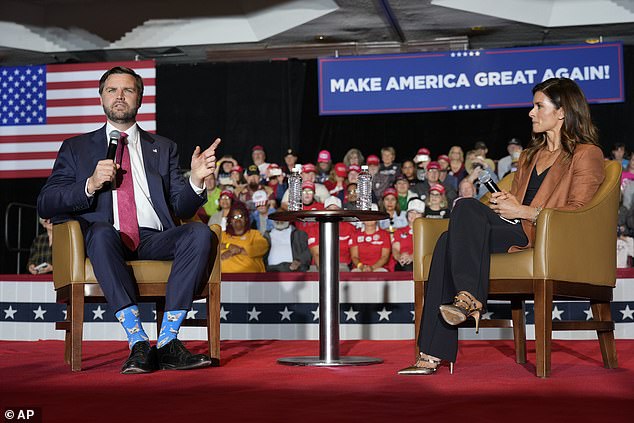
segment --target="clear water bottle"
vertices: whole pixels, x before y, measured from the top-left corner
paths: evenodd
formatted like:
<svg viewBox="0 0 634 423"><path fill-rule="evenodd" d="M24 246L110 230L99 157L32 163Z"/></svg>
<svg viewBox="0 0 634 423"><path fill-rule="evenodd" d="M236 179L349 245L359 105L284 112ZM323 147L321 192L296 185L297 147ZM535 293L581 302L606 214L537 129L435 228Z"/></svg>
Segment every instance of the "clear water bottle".
<svg viewBox="0 0 634 423"><path fill-rule="evenodd" d="M291 170L291 174L288 178L288 188L289 192L288 205L288 211L299 211L303 209L302 198L301 196L302 192L301 186L302 184L301 169L302 169L301 165L297 165Z"/></svg>
<svg viewBox="0 0 634 423"><path fill-rule="evenodd" d="M357 199L357 208L360 210L371 210L372 202L372 178L368 170L368 166L365 165L360 168L362 169L358 176L357 189L358 198Z"/></svg>

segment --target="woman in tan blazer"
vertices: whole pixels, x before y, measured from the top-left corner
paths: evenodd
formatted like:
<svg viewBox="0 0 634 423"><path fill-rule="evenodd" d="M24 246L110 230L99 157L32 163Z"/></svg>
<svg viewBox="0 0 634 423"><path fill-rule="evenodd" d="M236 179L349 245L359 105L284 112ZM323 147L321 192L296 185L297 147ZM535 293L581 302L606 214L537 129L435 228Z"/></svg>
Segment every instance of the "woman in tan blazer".
<svg viewBox="0 0 634 423"><path fill-rule="evenodd" d="M490 254L517 251L531 246L534 241L536 220L543 208L574 209L581 207L591 200L604 178L603 152L598 145L596 129L592 122L587 102L583 93L576 83L566 78L551 78L533 87L533 107L529 113L532 123L532 139L528 148L522 152L511 190L492 194L488 206L472 198L460 199L453 208L448 230L441 235L434 250L419 337L420 355L415 364L399 371L399 374L433 374L443 361L449 362L451 371L457 354L458 336L457 325L469 318L475 318L477 333L479 320L488 296Z"/></svg>

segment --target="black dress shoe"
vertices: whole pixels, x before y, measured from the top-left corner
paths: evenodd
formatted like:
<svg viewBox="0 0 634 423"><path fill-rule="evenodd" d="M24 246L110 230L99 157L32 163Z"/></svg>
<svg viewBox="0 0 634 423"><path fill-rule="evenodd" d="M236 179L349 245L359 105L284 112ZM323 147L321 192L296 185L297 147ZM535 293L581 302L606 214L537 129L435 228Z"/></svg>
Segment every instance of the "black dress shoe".
<svg viewBox="0 0 634 423"><path fill-rule="evenodd" d="M204 354L198 354L194 355L186 349L186 348L178 339L174 339L162 347L157 349L158 363L160 369L165 370L187 370L212 366L212 361L210 357Z"/></svg>
<svg viewBox="0 0 634 423"><path fill-rule="evenodd" d="M156 359L156 348L150 346L149 342L141 342L143 341L134 343L128 358L125 362L121 370L121 374L132 374L149 373L158 369Z"/></svg>

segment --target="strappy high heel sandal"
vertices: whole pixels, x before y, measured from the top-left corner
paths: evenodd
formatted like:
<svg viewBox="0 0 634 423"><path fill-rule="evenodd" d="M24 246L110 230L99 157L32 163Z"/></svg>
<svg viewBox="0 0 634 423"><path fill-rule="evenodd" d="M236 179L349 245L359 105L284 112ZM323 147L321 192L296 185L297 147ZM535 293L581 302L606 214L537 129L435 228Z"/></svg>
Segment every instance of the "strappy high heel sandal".
<svg viewBox="0 0 634 423"><path fill-rule="evenodd" d="M457 325L467 320L468 317L474 317L476 333L479 333L479 323L481 315L484 306L472 295L466 291L460 291L454 298L453 304L449 305L441 305L439 308L443 318L449 325Z"/></svg>
<svg viewBox="0 0 634 423"><path fill-rule="evenodd" d="M427 375L435 373L441 365L442 360L436 358L425 354L420 352L417 360L415 364L409 367L404 368L398 371L398 374L403 375ZM450 369L450 374L453 374L454 363L450 361L449 365Z"/></svg>

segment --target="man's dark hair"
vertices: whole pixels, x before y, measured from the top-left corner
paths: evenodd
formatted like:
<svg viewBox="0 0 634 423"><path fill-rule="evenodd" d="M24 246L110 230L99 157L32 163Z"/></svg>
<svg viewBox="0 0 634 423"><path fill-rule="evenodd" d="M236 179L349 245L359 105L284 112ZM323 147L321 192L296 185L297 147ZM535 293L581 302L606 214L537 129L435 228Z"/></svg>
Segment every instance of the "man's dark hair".
<svg viewBox="0 0 634 423"><path fill-rule="evenodd" d="M133 70L129 68L121 66L117 66L110 69L104 73L100 79L99 84L99 94L101 95L104 89L105 83L109 76L116 74L127 74L133 76L135 80L135 83L138 94L138 106L141 105L144 89L143 81L140 75L139 75Z"/></svg>

